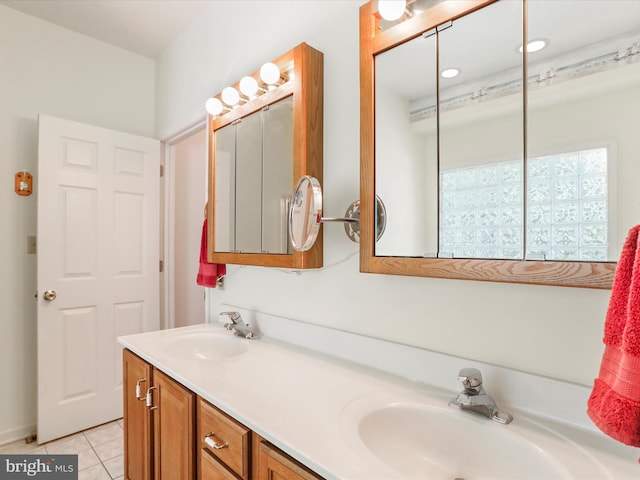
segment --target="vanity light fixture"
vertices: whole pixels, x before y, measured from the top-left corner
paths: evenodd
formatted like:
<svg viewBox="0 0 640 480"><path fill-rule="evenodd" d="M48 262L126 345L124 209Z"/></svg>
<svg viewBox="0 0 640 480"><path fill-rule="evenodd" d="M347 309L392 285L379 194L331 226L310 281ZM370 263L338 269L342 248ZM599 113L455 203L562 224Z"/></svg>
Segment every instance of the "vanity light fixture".
<svg viewBox="0 0 640 480"><path fill-rule="evenodd" d="M238 92L235 88L231 87L227 87L222 90L221 97L223 102L228 105L233 107L238 104L240 100L240 96Z"/></svg>
<svg viewBox="0 0 640 480"><path fill-rule="evenodd" d="M459 75L460 74L460 70L456 68L450 68L446 69L441 72L441 76L444 78L453 78Z"/></svg>
<svg viewBox="0 0 640 480"><path fill-rule="evenodd" d="M385 20L390 21L394 21L400 19L404 15L407 8L407 0L378 0L378 12L381 17Z"/></svg>
<svg viewBox="0 0 640 480"><path fill-rule="evenodd" d="M263 82L268 85L276 85L279 81L281 77L281 73L279 67L273 63L268 62L262 65L260 69L260 77Z"/></svg>
<svg viewBox="0 0 640 480"><path fill-rule="evenodd" d="M222 113L226 108L227 112L229 109L224 106L220 100L216 98L209 98L205 104L205 108L207 112L211 115L216 116Z"/></svg>
<svg viewBox="0 0 640 480"><path fill-rule="evenodd" d="M240 80L239 87L241 93L246 97L250 98L254 97L257 93L259 89L258 82L253 77L249 76L245 76ZM261 90L264 92L264 89Z"/></svg>
<svg viewBox="0 0 640 480"><path fill-rule="evenodd" d="M287 70L291 67L286 66L287 71L283 73L278 65L270 62L263 64L259 71L259 76L263 85L256 79L258 75L256 72L253 76L245 76L234 86L227 87L223 89L220 95L208 99L205 104L205 108L208 113L213 116L217 116L225 114L240 104L244 104L267 92L269 90L284 84L293 78L293 71Z"/></svg>
<svg viewBox="0 0 640 480"><path fill-rule="evenodd" d="M527 43L527 53L531 53L539 51L545 48L549 44L549 40L542 38L532 40ZM518 50L521 54L523 51L522 46L519 46Z"/></svg>

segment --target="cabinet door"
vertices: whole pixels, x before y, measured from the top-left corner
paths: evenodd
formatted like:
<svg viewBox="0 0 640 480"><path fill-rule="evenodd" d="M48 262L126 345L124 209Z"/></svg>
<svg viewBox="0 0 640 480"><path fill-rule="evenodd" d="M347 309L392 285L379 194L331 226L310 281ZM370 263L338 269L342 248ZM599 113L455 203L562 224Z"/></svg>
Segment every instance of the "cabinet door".
<svg viewBox="0 0 640 480"><path fill-rule="evenodd" d="M258 460L258 476L257 480L322 480L322 478L311 471L271 445L262 440L259 445Z"/></svg>
<svg viewBox="0 0 640 480"><path fill-rule="evenodd" d="M195 395L190 391L158 370L154 370L154 386L157 387L153 392L154 401L153 405L154 425L154 479L159 480L189 480L195 478L195 450L194 446L195 436L194 428L195 416Z"/></svg>
<svg viewBox="0 0 640 480"><path fill-rule="evenodd" d="M152 437L150 415L144 400L146 391L152 383L152 367L143 360L125 349L123 353L123 386L124 408L124 475L126 480L151 480L152 453L151 448ZM136 398L136 385L143 400Z"/></svg>

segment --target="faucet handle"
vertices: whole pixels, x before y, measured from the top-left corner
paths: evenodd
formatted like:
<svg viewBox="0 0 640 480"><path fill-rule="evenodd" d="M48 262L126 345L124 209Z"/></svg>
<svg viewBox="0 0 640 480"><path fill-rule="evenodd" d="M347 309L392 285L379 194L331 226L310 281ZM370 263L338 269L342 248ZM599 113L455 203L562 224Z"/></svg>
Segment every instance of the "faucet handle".
<svg viewBox="0 0 640 480"><path fill-rule="evenodd" d="M458 376L458 380L461 381L466 391L472 393L477 394L481 393L482 389L482 374L478 369L469 367L460 370Z"/></svg>
<svg viewBox="0 0 640 480"><path fill-rule="evenodd" d="M220 322L226 325L232 325L237 324L240 319L241 321L241 316L239 312L235 311L227 311L223 312L219 312L218 317Z"/></svg>

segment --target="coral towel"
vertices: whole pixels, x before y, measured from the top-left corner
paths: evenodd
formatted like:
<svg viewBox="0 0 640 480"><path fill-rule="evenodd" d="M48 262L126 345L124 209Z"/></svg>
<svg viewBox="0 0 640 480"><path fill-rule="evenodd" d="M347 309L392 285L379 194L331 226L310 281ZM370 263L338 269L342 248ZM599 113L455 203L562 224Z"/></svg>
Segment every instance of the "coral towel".
<svg viewBox="0 0 640 480"><path fill-rule="evenodd" d="M198 285L213 288L215 288L218 280L226 274L226 265L224 264L209 263L207 259L207 234L208 230L207 219L205 218L202 229L201 244L200 251L199 268L196 281Z"/></svg>
<svg viewBox="0 0 640 480"><path fill-rule="evenodd" d="M640 447L640 262L639 225L630 230L626 240L617 266L605 323L604 339L605 349L598 378L595 380L594 387L588 401L588 414L597 427L611 437L625 444Z"/></svg>

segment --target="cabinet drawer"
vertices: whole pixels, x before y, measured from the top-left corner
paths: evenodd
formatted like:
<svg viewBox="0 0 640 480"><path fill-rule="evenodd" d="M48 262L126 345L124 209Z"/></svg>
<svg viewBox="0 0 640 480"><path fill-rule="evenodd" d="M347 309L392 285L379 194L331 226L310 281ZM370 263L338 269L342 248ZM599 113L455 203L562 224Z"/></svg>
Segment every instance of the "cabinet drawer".
<svg viewBox="0 0 640 480"><path fill-rule="evenodd" d="M204 449L201 449L199 453L200 457L200 473L199 480L237 480L237 477L228 470L217 460Z"/></svg>
<svg viewBox="0 0 640 480"><path fill-rule="evenodd" d="M250 430L204 400L198 397L198 440L200 447L219 459L241 478L248 480L249 474L249 456ZM202 457L206 452L199 453Z"/></svg>
<svg viewBox="0 0 640 480"><path fill-rule="evenodd" d="M325 480L286 454L270 444L263 440L259 442L257 457L258 480L282 479L293 480Z"/></svg>

